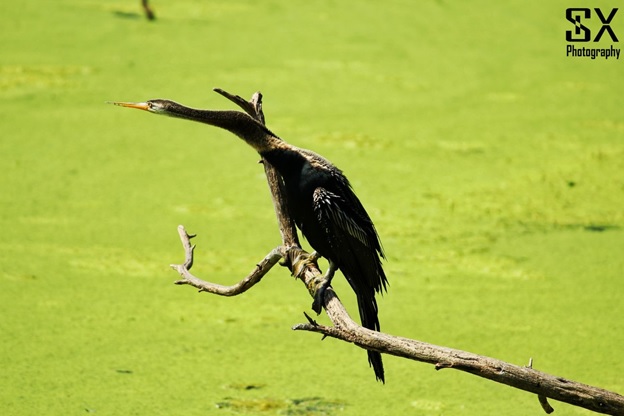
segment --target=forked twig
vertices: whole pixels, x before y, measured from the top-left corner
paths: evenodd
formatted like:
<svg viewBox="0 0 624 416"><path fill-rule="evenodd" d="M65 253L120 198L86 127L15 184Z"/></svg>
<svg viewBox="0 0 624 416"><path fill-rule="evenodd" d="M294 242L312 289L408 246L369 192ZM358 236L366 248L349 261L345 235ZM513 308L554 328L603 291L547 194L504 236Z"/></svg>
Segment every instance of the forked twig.
<svg viewBox="0 0 624 416"><path fill-rule="evenodd" d="M284 257L281 246L274 249L265 256L256 266L250 274L236 284L231 286L225 286L205 281L193 275L190 271L193 264L194 252L195 246L190 244L190 236L182 225L179 225L178 230L185 252L185 263L180 265L174 264L170 266L182 276L182 279L175 281L175 284L182 285L189 285L199 289L200 292L207 292L224 296L234 296L242 293L246 291L261 280L266 274L278 261Z"/></svg>

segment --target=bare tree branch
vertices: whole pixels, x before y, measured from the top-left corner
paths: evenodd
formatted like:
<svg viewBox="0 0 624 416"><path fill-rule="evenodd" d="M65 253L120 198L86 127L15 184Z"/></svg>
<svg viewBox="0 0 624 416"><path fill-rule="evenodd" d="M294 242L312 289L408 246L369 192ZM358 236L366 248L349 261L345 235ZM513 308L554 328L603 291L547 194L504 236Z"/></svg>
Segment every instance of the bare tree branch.
<svg viewBox="0 0 624 416"><path fill-rule="evenodd" d="M153 11L149 5L148 0L142 0L141 2L147 18L149 19L147 20L155 20L155 15Z"/></svg>
<svg viewBox="0 0 624 416"><path fill-rule="evenodd" d="M547 413L553 412L545 397L561 401L601 413L616 415L624 414L624 397L612 392L541 372L528 367L521 367L488 357L450 348L438 346L410 339L372 331L362 327L346 330L339 327L329 327L315 323L297 324L293 329L312 331L334 338L353 343L362 348L423 362L434 364L437 370L449 368L460 370L494 381L537 394L540 402Z"/></svg>
<svg viewBox="0 0 624 416"><path fill-rule="evenodd" d="M278 222L283 244L286 247L300 247L298 236L294 222L288 214L287 200L281 196L284 192L283 188L284 184L276 169L269 163L265 160L262 160L267 178L268 183L273 199L276 215ZM231 94L219 88L213 90L236 104L252 117L261 123L265 125L265 117L262 108L262 94L259 92L254 93L250 101L245 100L239 96Z"/></svg>
<svg viewBox="0 0 624 416"><path fill-rule="evenodd" d="M208 292L224 296L234 296L243 293L261 280L264 276L278 261L284 257L284 253L281 250L281 246L274 249L261 260L250 274L236 284L231 286L225 286L208 282L198 278L189 272L193 264L194 248L190 243L192 236L187 233L184 227L180 225L178 230L185 252L185 260L184 264L178 265L172 264L171 267L177 271L183 277L174 284L183 285L190 285L197 288L201 292Z"/></svg>
<svg viewBox="0 0 624 416"><path fill-rule="evenodd" d="M324 307L334 326L320 325L307 315L308 323L295 325L292 329L315 332L337 339L352 343L362 348L431 364L438 370L450 368L466 372L536 394L540 404L547 414L553 411L546 398L564 402L596 412L611 415L624 415L624 397L619 394L534 370L530 361L528 366L522 367L481 355L369 330L353 321L331 287L325 292ZM231 296L242 293L255 284L281 259L295 277L302 281L312 296L323 279L315 258L300 247L294 222L290 218L283 193L283 181L270 164L264 161L265 171L271 192L282 238L282 245L272 250L256 267L251 273L237 284L232 286L223 286L204 281L192 275L189 270L193 266L193 247L190 243L190 237L181 225L178 230L185 252L185 262L181 265L171 265L183 277L175 283L194 286L200 290L225 296ZM258 121L264 123L264 115L262 111L262 95L257 93L248 101L219 89L214 90L233 102Z"/></svg>
<svg viewBox="0 0 624 416"><path fill-rule="evenodd" d="M259 91L254 93L250 101L247 101L240 96L231 94L219 88L214 88L214 91L218 93L236 104L244 110L245 112L258 121L263 124L265 124L265 118L262 109L262 95Z"/></svg>

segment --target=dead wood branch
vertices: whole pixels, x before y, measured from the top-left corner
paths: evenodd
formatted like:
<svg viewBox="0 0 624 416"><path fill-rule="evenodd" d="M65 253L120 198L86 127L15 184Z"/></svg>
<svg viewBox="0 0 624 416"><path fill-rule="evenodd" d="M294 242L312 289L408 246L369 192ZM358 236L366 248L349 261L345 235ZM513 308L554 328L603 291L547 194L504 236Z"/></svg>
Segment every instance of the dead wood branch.
<svg viewBox="0 0 624 416"><path fill-rule="evenodd" d="M612 415L624 415L624 397L619 394L534 370L530 361L529 366L518 366L481 355L369 330L353 321L333 290L329 288L325 293L324 308L334 327L320 325L308 317L308 323L295 325L293 329L320 333L326 336L352 343L362 348L426 363L434 364L436 370L447 369L456 369L536 394L543 409L548 413L553 411L546 398L557 400L600 413ZM237 284L232 286L223 286L207 282L192 275L189 271L193 263L193 247L190 243L190 237L181 225L178 230L185 252L185 264L172 266L183 277L175 283L194 286L200 290L225 296L232 296L244 292L255 284L281 259L295 277L299 278L313 296L322 276L314 259L300 247L294 222L289 217L285 199L281 197L283 183L279 175L268 162L263 161L266 174L272 196L282 238L282 245L272 250L255 268L251 273ZM247 113L260 122L264 123L261 93L255 93L250 102L217 88L216 91L238 105Z"/></svg>
<svg viewBox="0 0 624 416"><path fill-rule="evenodd" d="M597 412L614 415L624 415L624 397L612 392L541 372L528 367L521 367L488 357L450 348L438 346L406 338L375 332L362 327L346 330L339 327L329 327L313 323L297 324L293 329L317 332L330 337L353 343L362 348L423 362L434 364L437 370L452 368L473 374L494 381L537 394L543 409L549 413L553 410L547 402L547 397Z"/></svg>
<svg viewBox="0 0 624 416"><path fill-rule="evenodd" d="M243 293L261 280L264 276L284 255L280 247L275 248L260 261L249 275L234 285L230 286L225 286L205 281L195 276L189 271L193 264L194 246L190 245L190 240L193 236L189 235L181 224L178 228L178 232L185 250L185 263L181 265L170 265L183 277L174 284L183 285L190 285L196 288L201 292L207 292L224 296L234 296Z"/></svg>
<svg viewBox="0 0 624 416"><path fill-rule="evenodd" d="M141 2L145 13L148 20L155 20L155 15L148 2L148 0L142 0Z"/></svg>

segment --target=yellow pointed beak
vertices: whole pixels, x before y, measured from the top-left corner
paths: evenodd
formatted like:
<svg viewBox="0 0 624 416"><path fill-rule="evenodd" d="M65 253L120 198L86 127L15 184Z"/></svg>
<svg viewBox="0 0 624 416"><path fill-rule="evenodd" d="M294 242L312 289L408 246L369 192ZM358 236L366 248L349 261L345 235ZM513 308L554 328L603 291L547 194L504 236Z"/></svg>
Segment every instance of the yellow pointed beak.
<svg viewBox="0 0 624 416"><path fill-rule="evenodd" d="M118 106L126 107L130 108L134 108L143 110L148 111L148 104L145 102L134 103L130 102L114 102L110 101L106 103L112 104Z"/></svg>

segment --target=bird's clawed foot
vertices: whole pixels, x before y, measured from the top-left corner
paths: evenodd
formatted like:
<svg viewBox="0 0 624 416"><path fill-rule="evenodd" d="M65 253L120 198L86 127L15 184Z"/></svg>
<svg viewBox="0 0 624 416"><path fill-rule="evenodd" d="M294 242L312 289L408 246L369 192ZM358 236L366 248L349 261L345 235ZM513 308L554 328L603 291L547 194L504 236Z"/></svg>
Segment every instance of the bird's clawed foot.
<svg viewBox="0 0 624 416"><path fill-rule="evenodd" d="M336 270L336 266L330 260L328 269L326 273L320 281L315 291L314 296L314 300L312 304L312 309L318 314L320 314L325 303L325 293L327 288L331 286L331 282ZM317 254L315 252L313 255Z"/></svg>
<svg viewBox="0 0 624 416"><path fill-rule="evenodd" d="M293 276L300 278L308 266L312 264L316 265L316 261L318 260L318 255L315 255L316 252L309 254L303 251L299 250L300 252L294 260L292 266L292 271Z"/></svg>
<svg viewBox="0 0 624 416"><path fill-rule="evenodd" d="M324 280L317 288L315 292L313 301L312 306L313 311L317 313L317 315L320 314L324 305L324 301L325 293L327 289L330 285L331 281Z"/></svg>

